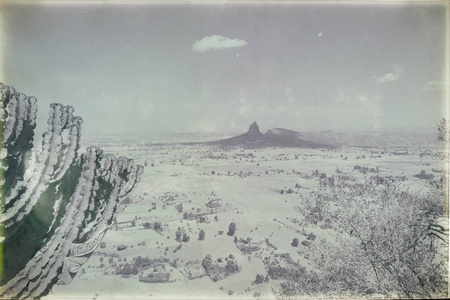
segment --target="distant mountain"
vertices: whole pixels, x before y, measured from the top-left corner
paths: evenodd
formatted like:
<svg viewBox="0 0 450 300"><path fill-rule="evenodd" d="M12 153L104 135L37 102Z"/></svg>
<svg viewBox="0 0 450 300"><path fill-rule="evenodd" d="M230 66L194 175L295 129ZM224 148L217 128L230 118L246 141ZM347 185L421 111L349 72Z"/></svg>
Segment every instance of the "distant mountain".
<svg viewBox="0 0 450 300"><path fill-rule="evenodd" d="M442 146L437 140L437 134L434 132L392 131L378 131L366 132L362 131L358 132L350 132L352 131L344 132L327 131L315 132L302 132L302 137L308 140L319 143L327 143L339 146L350 147L354 146L361 147L373 147L402 146L424 145L429 146Z"/></svg>
<svg viewBox="0 0 450 300"><path fill-rule="evenodd" d="M311 148L331 148L331 145L309 141L302 139L302 135L298 132L280 128L276 128L269 130L266 134L262 134L257 123L253 122L250 126L247 133L226 139L206 143L212 145L218 145L227 147L240 146L247 148L281 147Z"/></svg>
<svg viewBox="0 0 450 300"><path fill-rule="evenodd" d="M279 128L274 128L269 130L264 134L268 137L274 138L280 140L282 140L289 143L295 142L299 142L303 141L302 133L295 131Z"/></svg>

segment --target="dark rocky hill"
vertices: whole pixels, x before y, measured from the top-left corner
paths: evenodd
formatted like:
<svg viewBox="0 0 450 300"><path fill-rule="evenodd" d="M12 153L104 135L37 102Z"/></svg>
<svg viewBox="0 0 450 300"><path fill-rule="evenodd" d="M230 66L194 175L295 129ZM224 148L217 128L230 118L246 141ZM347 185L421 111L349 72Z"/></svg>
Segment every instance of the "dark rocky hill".
<svg viewBox="0 0 450 300"><path fill-rule="evenodd" d="M271 129L266 134L262 134L257 123L253 122L250 126L247 133L226 139L205 143L212 145L218 145L228 147L241 146L247 148L281 147L310 148L334 148L330 145L304 140L299 132L278 128Z"/></svg>

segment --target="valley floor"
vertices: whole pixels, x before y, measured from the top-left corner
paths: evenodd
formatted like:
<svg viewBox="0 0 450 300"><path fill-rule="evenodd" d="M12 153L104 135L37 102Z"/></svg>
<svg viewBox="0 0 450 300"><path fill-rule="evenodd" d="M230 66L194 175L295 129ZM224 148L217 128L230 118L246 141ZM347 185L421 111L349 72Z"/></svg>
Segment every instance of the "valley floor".
<svg viewBox="0 0 450 300"><path fill-rule="evenodd" d="M68 286L55 286L46 299L82 298L97 299L129 298L206 299L248 298L274 299L285 274L277 274L275 270L300 265L308 268L307 246L312 242L311 235L325 239L334 234L322 224L305 223L298 207L303 196L308 197L321 189L320 179L346 175L356 183L363 183L371 176L402 178L402 189L420 193L429 189L429 180L413 177L423 170L437 178L443 174L444 162L436 155L437 149L419 146L400 148L344 148L333 150L316 150L287 148L249 149L222 149L211 146L170 144L162 145L111 145L101 146L105 152L126 156L145 166L143 177L137 189L120 203L116 221L107 233L101 244ZM209 273L205 271L204 259L209 254L211 258ZM228 234L230 222L236 224L236 232ZM204 231L204 239L199 239L200 231ZM299 241L298 245L292 245L295 238Z"/></svg>

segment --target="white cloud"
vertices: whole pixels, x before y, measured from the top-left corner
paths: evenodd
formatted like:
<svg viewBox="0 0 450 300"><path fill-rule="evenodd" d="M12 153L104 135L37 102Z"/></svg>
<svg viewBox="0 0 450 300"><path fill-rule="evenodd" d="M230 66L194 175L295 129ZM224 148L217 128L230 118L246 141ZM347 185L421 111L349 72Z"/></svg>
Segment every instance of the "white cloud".
<svg viewBox="0 0 450 300"><path fill-rule="evenodd" d="M429 81L426 86L420 89L420 91L424 92L437 91L443 90L448 86L442 81Z"/></svg>
<svg viewBox="0 0 450 300"><path fill-rule="evenodd" d="M383 83L392 82L398 80L400 75L399 73L387 73L382 76L376 77L378 76L373 76L372 78L376 79L378 83Z"/></svg>
<svg viewBox="0 0 450 300"><path fill-rule="evenodd" d="M211 36L205 36L202 40L196 41L192 47L193 52L201 53L214 50L223 49L234 48L241 47L247 45L247 42L243 40L229 38L218 35Z"/></svg>

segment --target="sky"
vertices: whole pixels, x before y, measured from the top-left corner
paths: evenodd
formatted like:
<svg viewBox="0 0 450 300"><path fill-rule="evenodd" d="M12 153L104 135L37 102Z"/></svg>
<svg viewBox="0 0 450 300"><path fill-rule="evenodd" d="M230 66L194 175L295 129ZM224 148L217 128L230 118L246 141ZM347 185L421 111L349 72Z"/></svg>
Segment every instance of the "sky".
<svg viewBox="0 0 450 300"><path fill-rule="evenodd" d="M380 130L424 127L433 129L445 114L448 94L448 1L422 3L403 2L399 3L342 4L330 3L196 3L148 4L76 3L0 4L0 81L38 99L38 130L44 131L50 103L57 102L73 106L76 114L84 118L83 131L89 133L245 132L253 121L257 121L262 131L277 127L300 131L323 130Z"/></svg>

